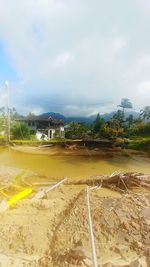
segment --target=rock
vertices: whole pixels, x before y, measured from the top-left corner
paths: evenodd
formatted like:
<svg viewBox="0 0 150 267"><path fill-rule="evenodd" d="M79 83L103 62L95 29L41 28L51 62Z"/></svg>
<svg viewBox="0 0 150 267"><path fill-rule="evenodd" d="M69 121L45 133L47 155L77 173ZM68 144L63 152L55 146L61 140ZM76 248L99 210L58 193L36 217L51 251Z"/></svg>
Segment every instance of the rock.
<svg viewBox="0 0 150 267"><path fill-rule="evenodd" d="M140 249L140 251L143 247L143 246L142 242L135 240L132 242L132 248L135 249Z"/></svg>
<svg viewBox="0 0 150 267"><path fill-rule="evenodd" d="M142 242L137 241L137 243L136 241L137 247L141 249L143 246Z"/></svg>
<svg viewBox="0 0 150 267"><path fill-rule="evenodd" d="M141 229L140 228L140 225L136 223L133 221L131 223L132 227L136 229L137 230Z"/></svg>
<svg viewBox="0 0 150 267"><path fill-rule="evenodd" d="M123 224L122 222L122 226L125 230L129 230L129 224L124 222Z"/></svg>

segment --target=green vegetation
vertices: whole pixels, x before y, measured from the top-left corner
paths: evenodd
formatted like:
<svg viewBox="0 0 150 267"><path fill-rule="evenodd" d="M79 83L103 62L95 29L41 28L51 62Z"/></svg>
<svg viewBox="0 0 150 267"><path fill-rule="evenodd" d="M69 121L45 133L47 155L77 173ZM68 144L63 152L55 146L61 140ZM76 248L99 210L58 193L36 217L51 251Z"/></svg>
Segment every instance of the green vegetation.
<svg viewBox="0 0 150 267"><path fill-rule="evenodd" d="M142 115L143 119L150 119L150 106L146 106L141 112L141 117Z"/></svg>
<svg viewBox="0 0 150 267"><path fill-rule="evenodd" d="M148 149L149 147L150 149L150 138L146 139L143 139L142 137L136 140L137 139L131 139L125 147L129 149L142 150L143 150L143 151Z"/></svg>
<svg viewBox="0 0 150 267"><path fill-rule="evenodd" d="M83 123L73 122L71 122L66 129L66 132L65 137L68 139L87 139L88 137L91 133L90 126L87 125Z"/></svg>
<svg viewBox="0 0 150 267"><path fill-rule="evenodd" d="M93 130L92 128L93 132L93 133L98 134L100 133L104 124L104 119L101 118L98 112L96 119L93 124Z"/></svg>
<svg viewBox="0 0 150 267"><path fill-rule="evenodd" d="M116 111L112 117L112 118L106 121L98 113L94 122L87 124L88 123L71 122L65 126L65 139L56 139L45 141L37 141L35 138L35 133L34 135L25 123L16 122L16 120L19 116L19 115L14 108L10 110L11 124L11 140L15 140L15 143L22 144L39 144L48 143L65 142L71 140L94 140L107 139L112 140L114 144L123 147L133 149L145 150L150 148L150 106L144 107L138 118L135 119L132 114L127 117L126 109L132 109L132 104L129 99L124 98L118 106L121 108ZM0 143L4 143L6 139L7 119L4 108L0 108ZM33 114L29 112L28 117L33 116Z"/></svg>
<svg viewBox="0 0 150 267"><path fill-rule="evenodd" d="M135 119L132 114L126 117L126 109L132 109L132 104L129 99L122 99L119 106L123 110L118 109L111 119L105 122L101 117L99 113L96 118L96 119L93 123L89 125L81 123L75 123L73 122L69 124L66 130L66 136L73 139L78 138L94 140L97 139L108 139L113 140L115 144L124 148L136 149L141 150L145 150L150 148L150 107L147 107L142 110L139 118Z"/></svg>
<svg viewBox="0 0 150 267"><path fill-rule="evenodd" d="M26 138L25 139L30 137L30 131L28 127L25 123L16 122L12 125L11 130L11 131L13 139L22 139Z"/></svg>
<svg viewBox="0 0 150 267"><path fill-rule="evenodd" d="M70 143L79 141L81 140L76 140L68 139L64 138L66 139L53 139L45 141L45 140L28 139L20 140L22 139L18 140L20 139L14 139L12 140L13 144L19 145L36 146L45 145L54 144L54 145L59 143L63 143L63 144L67 142L72 142Z"/></svg>
<svg viewBox="0 0 150 267"><path fill-rule="evenodd" d="M125 98L124 98L121 100L121 104L119 105L117 105L123 109L123 114L125 111L125 109L132 109L133 105L132 107L132 104L129 99Z"/></svg>

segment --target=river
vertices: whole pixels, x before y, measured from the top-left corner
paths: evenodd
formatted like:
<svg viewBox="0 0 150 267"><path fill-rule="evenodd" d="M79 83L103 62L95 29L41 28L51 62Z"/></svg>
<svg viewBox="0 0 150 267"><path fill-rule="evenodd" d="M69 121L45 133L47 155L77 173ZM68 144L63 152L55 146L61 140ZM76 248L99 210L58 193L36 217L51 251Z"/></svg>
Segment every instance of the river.
<svg viewBox="0 0 150 267"><path fill-rule="evenodd" d="M139 172L150 173L150 157L146 154L126 155L122 155L117 153L113 154L108 154L97 156L64 156L38 155L28 154L16 151L14 151L9 148L0 148L0 165L5 165L7 166L20 168L33 171L41 175L46 175L50 177L62 177L66 176L71 177L85 177L93 175L106 174L110 174L115 171L119 170L124 171L130 171Z"/></svg>

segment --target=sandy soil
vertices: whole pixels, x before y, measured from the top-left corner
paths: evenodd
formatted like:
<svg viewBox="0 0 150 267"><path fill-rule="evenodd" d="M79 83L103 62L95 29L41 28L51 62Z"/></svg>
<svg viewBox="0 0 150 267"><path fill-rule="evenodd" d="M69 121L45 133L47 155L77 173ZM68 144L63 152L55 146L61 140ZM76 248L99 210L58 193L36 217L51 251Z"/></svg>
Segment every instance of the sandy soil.
<svg viewBox="0 0 150 267"><path fill-rule="evenodd" d="M62 185L58 188L46 194L44 199L37 200L33 199L36 192L46 186L46 178L37 179L32 177L32 183L34 186L33 194L27 199L21 200L17 204L6 211L0 213L0 266L3 267L52 267L72 267L79 266L92 267L92 259L89 232L89 227L87 211L86 184L81 185L77 184L75 185L70 183ZM144 189L135 189L125 194L117 192L104 188L94 188L90 193L90 201L97 256L98 266L105 267L133 266L150 267L149 259L150 245L150 192ZM5 179L9 177L8 183L13 190L13 185L17 185L14 177L17 176L18 186L23 186L22 181L32 174L21 172L17 169L7 168ZM3 176L5 172L3 166Z"/></svg>

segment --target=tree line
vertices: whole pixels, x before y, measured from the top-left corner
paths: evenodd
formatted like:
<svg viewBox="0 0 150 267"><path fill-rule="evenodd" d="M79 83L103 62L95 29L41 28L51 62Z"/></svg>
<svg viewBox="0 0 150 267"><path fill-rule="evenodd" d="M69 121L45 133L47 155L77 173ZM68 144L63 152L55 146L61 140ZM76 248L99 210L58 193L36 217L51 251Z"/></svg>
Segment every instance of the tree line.
<svg viewBox="0 0 150 267"><path fill-rule="evenodd" d="M141 110L140 114L138 118L135 118L131 113L127 118L126 114L126 110L134 108L130 100L126 98L123 98L118 106L118 110L114 114L108 121L104 120L98 112L96 119L93 123L81 123L73 121L66 125L65 130L65 137L69 139L98 139L103 138L112 139L120 137L121 138L128 138L132 136L150 136L150 106L147 106ZM17 122L17 119L21 117L17 112L15 108L9 109L11 121L11 137L14 139L27 139L34 138L29 128L25 123L21 122ZM1 138L5 136L6 132L7 124L7 115L3 106L0 110L0 134ZM29 117L34 114L30 113L26 116Z"/></svg>
<svg viewBox="0 0 150 267"><path fill-rule="evenodd" d="M88 124L75 122L71 122L66 132L66 137L74 139L79 138L84 139L91 138L89 139L96 138L106 138L111 139L119 137L125 137L127 138L132 136L149 135L150 137L150 106L147 106L141 110L140 114L138 118L134 118L134 117L131 113L127 118L126 115L126 110L131 108L132 110L133 106L130 100L126 98L123 98L118 106L117 105L118 109L114 114L111 119L110 119L106 121L101 117L99 113L98 113L96 118L94 122L92 124Z"/></svg>

